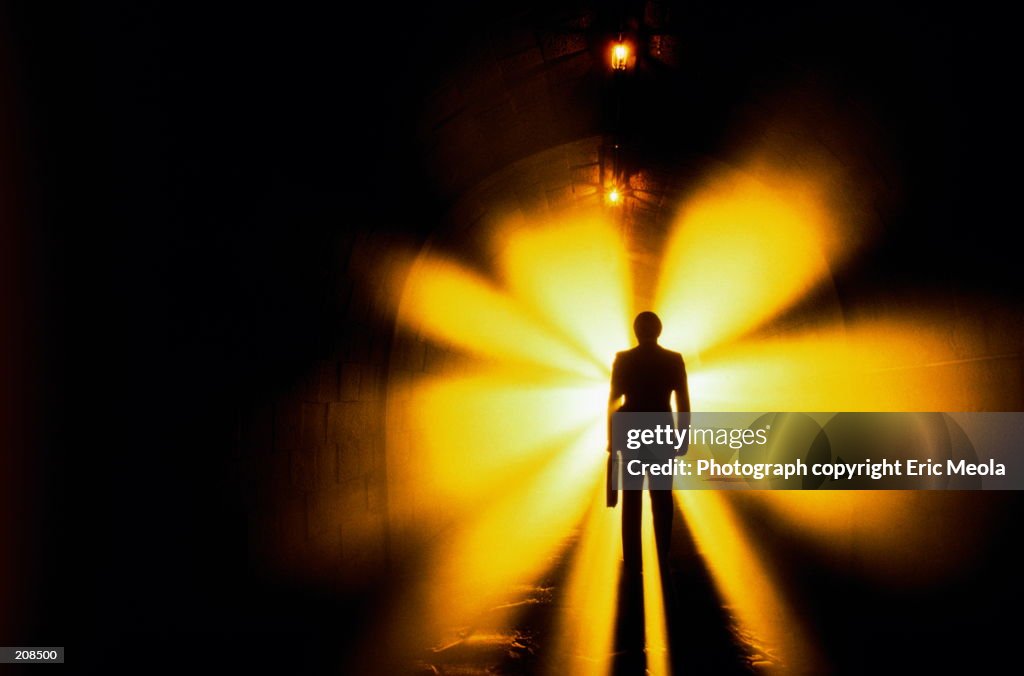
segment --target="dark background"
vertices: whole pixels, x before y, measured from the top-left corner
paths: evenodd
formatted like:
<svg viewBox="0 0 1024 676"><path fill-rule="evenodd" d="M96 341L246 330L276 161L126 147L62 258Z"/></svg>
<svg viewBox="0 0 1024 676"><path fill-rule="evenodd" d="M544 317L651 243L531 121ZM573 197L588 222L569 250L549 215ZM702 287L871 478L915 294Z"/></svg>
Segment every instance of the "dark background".
<svg viewBox="0 0 1024 676"><path fill-rule="evenodd" d="M499 3L263 3L99 2L67 4L7 2L2 9L5 199L7 251L18 251L7 277L11 324L12 475L5 477L16 517L8 547L21 594L0 645L77 645L84 656L138 638L135 656L197 638L228 641L253 667L287 662L284 640L313 649L312 667L332 662L316 637L343 635L352 613L373 611L358 595L322 597L314 590L276 587L247 577L246 535L218 459L232 451L234 412L241 397L273 392L327 349L336 303L330 289L340 249L358 233L402 233L417 242L431 232L444 210L476 176L445 184L428 161L420 128L425 99L453 68L471 67L480 43L513 23L543 24L557 9ZM941 293L970 290L1019 306L1017 147L1009 17L975 3L948 9L933 4L713 2L680 6L675 24L685 46L682 68L654 74L636 89L638 117L629 129L636 143L665 159L718 152L753 101L792 82L813 82L866 110L887 151L883 164L897 197L884 215L885 238L840 284L840 293L877 293L908 282ZM598 97L597 80L569 94L564 136L599 131L606 122L570 112ZM611 30L624 5L597 3L595 32ZM986 574L1011 578L1006 563L994 559ZM990 599L982 610L993 614L1005 600ZM964 632L990 633L990 622Z"/></svg>

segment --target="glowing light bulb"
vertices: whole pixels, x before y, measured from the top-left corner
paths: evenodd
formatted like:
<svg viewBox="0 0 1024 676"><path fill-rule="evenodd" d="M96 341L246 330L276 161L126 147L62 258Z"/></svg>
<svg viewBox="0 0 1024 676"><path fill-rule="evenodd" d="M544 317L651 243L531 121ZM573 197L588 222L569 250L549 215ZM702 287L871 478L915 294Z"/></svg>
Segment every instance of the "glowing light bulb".
<svg viewBox="0 0 1024 676"><path fill-rule="evenodd" d="M614 70L625 70L627 66L629 58L629 48L627 44L623 42L619 42L614 45L612 49L611 60L611 65Z"/></svg>
<svg viewBox="0 0 1024 676"><path fill-rule="evenodd" d="M621 204L622 200L622 194L618 189L614 188L609 191L607 197L610 204L616 205Z"/></svg>

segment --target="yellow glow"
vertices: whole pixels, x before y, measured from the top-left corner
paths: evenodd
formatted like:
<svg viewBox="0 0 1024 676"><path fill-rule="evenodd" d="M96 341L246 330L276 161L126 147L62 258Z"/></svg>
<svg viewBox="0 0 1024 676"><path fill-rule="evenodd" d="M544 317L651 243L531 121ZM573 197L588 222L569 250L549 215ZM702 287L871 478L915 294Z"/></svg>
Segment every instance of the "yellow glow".
<svg viewBox="0 0 1024 676"><path fill-rule="evenodd" d="M629 279L629 264L621 237L613 226L598 213L563 219L547 227L521 227L513 231L507 228L496 237L495 248L500 250L502 278L511 297L539 317L568 344L574 346L589 357L594 367L589 373L606 388L614 353L629 346L631 320L629 316L632 291Z"/></svg>
<svg viewBox="0 0 1024 676"><path fill-rule="evenodd" d="M515 589L528 587L548 566L570 530L580 523L593 496L603 497L605 416L610 362L615 351L628 346L630 288L625 248L615 228L599 214L580 214L553 222L526 226L510 219L495 234L495 270L487 278L439 255L423 254L407 272L397 314L404 337L420 336L452 353L440 370L392 372L386 428L389 459L389 493L396 495L390 515L393 532L409 539L438 539L413 605L422 609L416 634L436 635L453 626L464 626L506 604ZM613 510L592 508L566 589L578 601L588 631L563 630L558 639L568 654L596 657L609 654L614 614L614 593L587 596L587 581L606 581L618 571L618 541ZM514 603L500 612L516 615Z"/></svg>
<svg viewBox="0 0 1024 676"><path fill-rule="evenodd" d="M519 477L502 492L497 492L475 506L471 517L452 524L444 539L444 547L436 552L426 577L430 581L428 606L439 618L464 622L502 601L518 585L528 585L543 572L570 529L577 525L585 512L594 485L604 465L604 457L594 449L601 446L600 430L593 428L553 451L530 476Z"/></svg>
<svg viewBox="0 0 1024 676"><path fill-rule="evenodd" d="M618 511L602 508L603 490L593 491L602 473L609 364L615 351L630 347L633 295L627 246L606 212L506 222L494 233L491 270L477 273L436 251L425 252L398 276L404 280L398 307L399 341L448 353L439 365L415 353L409 361L397 354L390 374L387 416L389 515L394 539L415 541L428 551L419 598L425 601L413 634L434 635L446 628L469 625L521 586L533 583L550 565L569 532L583 524L564 593L573 615L556 618L558 654L571 656L571 673L607 674L615 606L612 592L619 559ZM756 171L718 173L705 182L679 212L663 259L655 306L665 325L662 343L688 356L691 396L696 410L971 410L985 384L962 376L956 389L943 382L941 371L915 367L952 358L937 318L874 317L871 321L846 322L835 305L818 308L817 324L786 332L774 326L771 339L752 335L812 290L827 290L833 269L851 254L844 222L832 214L812 181ZM899 529L867 538L852 522L878 526L889 510L904 509L906 501L894 493L872 493L872 503L851 493L729 495L708 491L676 494L722 595L733 607L742 628L777 649L788 666L815 660L769 564L757 558L752 543L756 536L736 506L749 499L838 555L849 542L865 543L865 559L883 571L895 568ZM667 673L668 653L659 580L649 572L644 588L651 673ZM644 506L645 571L657 571L648 509Z"/></svg>
<svg viewBox="0 0 1024 676"><path fill-rule="evenodd" d="M819 665L818 659L797 614L789 606L782 595L778 581L772 578L757 551L752 548L750 536L736 519L729 505L730 493L711 490L697 491L678 491L673 495L683 512L700 552L707 563L719 592L755 643L770 646L782 653L786 667L794 673L809 673L809 668Z"/></svg>
<svg viewBox="0 0 1024 676"><path fill-rule="evenodd" d="M825 210L813 183L796 179L783 179L736 171L720 173L708 180L684 206L678 218L663 261L656 309L665 324L663 340L691 356L750 330L785 309L822 281L830 280L830 263L837 262L845 252L839 247L842 225Z"/></svg>
<svg viewBox="0 0 1024 676"><path fill-rule="evenodd" d="M980 501L967 512L958 493L920 491L752 491L732 499L750 501L759 511L766 511L785 527L799 529L818 548L829 553L836 568L856 566L856 573L888 584L904 586L924 586L953 576L978 555L998 518L992 503ZM950 536L954 532L955 545L951 547ZM935 528L935 523L943 523L943 528Z"/></svg>
<svg viewBox="0 0 1024 676"><path fill-rule="evenodd" d="M417 385L405 404L401 431L412 436L416 444L415 464L407 466L418 491L428 495L444 496L442 506L446 512L487 496L497 488L506 488L554 451L551 444L594 425L604 407L607 396L606 386L523 367L514 371L487 369L461 376L427 379ZM450 472L456 458L460 472Z"/></svg>
<svg viewBox="0 0 1024 676"><path fill-rule="evenodd" d="M628 45L622 41L612 46L611 61L612 68L616 70L623 70L627 67L630 53Z"/></svg>
<svg viewBox="0 0 1024 676"><path fill-rule="evenodd" d="M567 611L558 618L553 654L563 657L547 665L546 672L553 675L569 673L579 676L605 676L611 670L611 652L609 648L613 643L617 598L611 591L617 588L621 547L618 527L620 512L606 508L604 484L600 483L595 492L580 537L578 549L572 561L565 592L564 603Z"/></svg>
<svg viewBox="0 0 1024 676"><path fill-rule="evenodd" d="M427 256L420 259L409 273L400 313L403 323L414 330L419 330L441 344L460 348L468 352L503 361L524 362L569 370L592 376L600 375L600 369L585 355L551 334L545 321L535 316L485 280L452 263L439 258Z"/></svg>
<svg viewBox="0 0 1024 676"><path fill-rule="evenodd" d="M984 399L986 383L982 373L957 370L957 387L948 387L950 372L936 366L955 357L948 340L933 328L943 324L940 317L923 317L915 321L880 317L872 321L831 324L769 339L739 341L702 353L700 367L690 378L691 397L695 410L806 411L945 411L972 410Z"/></svg>
<svg viewBox="0 0 1024 676"><path fill-rule="evenodd" d="M608 193L608 200L611 204L616 205L621 203L621 195L618 190L613 188Z"/></svg>

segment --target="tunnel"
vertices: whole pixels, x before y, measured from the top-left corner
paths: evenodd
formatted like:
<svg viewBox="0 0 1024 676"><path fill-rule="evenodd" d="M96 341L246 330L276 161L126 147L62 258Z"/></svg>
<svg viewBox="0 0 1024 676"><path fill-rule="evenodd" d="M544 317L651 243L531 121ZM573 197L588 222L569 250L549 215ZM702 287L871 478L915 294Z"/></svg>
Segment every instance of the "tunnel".
<svg viewBox="0 0 1024 676"><path fill-rule="evenodd" d="M646 547L642 581L620 574L619 508L605 507L603 435L612 359L633 344L631 321L640 310L656 310L665 322L663 342L684 355L694 411L1015 412L1024 404L1021 297L1011 175L994 164L1006 151L1002 28L980 10L864 3L495 0L491 2L283 4L190 7L173 3L89 3L57 18L33 3L11 3L2 21L14 78L1 83L20 142L8 156L27 195L10 213L28 223L20 278L40 291L22 342L42 357L33 382L25 431L7 476L9 512L38 514L10 524L13 570L3 628L19 636L63 636L94 673L207 669L231 673L476 674L804 674L997 669L1012 659L1021 594L1018 493L973 490L909 491L676 491L670 560L659 568Z"/></svg>

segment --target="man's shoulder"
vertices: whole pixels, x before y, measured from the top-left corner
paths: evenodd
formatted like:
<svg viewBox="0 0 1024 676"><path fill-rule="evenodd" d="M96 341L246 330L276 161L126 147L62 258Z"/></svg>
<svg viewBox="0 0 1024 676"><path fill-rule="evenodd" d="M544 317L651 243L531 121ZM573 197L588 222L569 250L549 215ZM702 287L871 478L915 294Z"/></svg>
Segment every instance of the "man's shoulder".
<svg viewBox="0 0 1024 676"><path fill-rule="evenodd" d="M642 355L659 354L666 357L677 358L682 358L681 353L667 349L659 345L654 346L653 350L649 347L642 346L638 345L626 350L620 351L616 353L616 358L628 357L636 355Z"/></svg>
<svg viewBox="0 0 1024 676"><path fill-rule="evenodd" d="M681 353L664 348L659 345L659 348L665 358L675 360L682 360L682 357Z"/></svg>
<svg viewBox="0 0 1024 676"><path fill-rule="evenodd" d="M648 363L659 364L666 368L683 362L681 353L666 349L658 345L652 351L649 347L645 349L638 345L630 349L617 352L615 358L615 363L621 366L632 364L641 364Z"/></svg>

